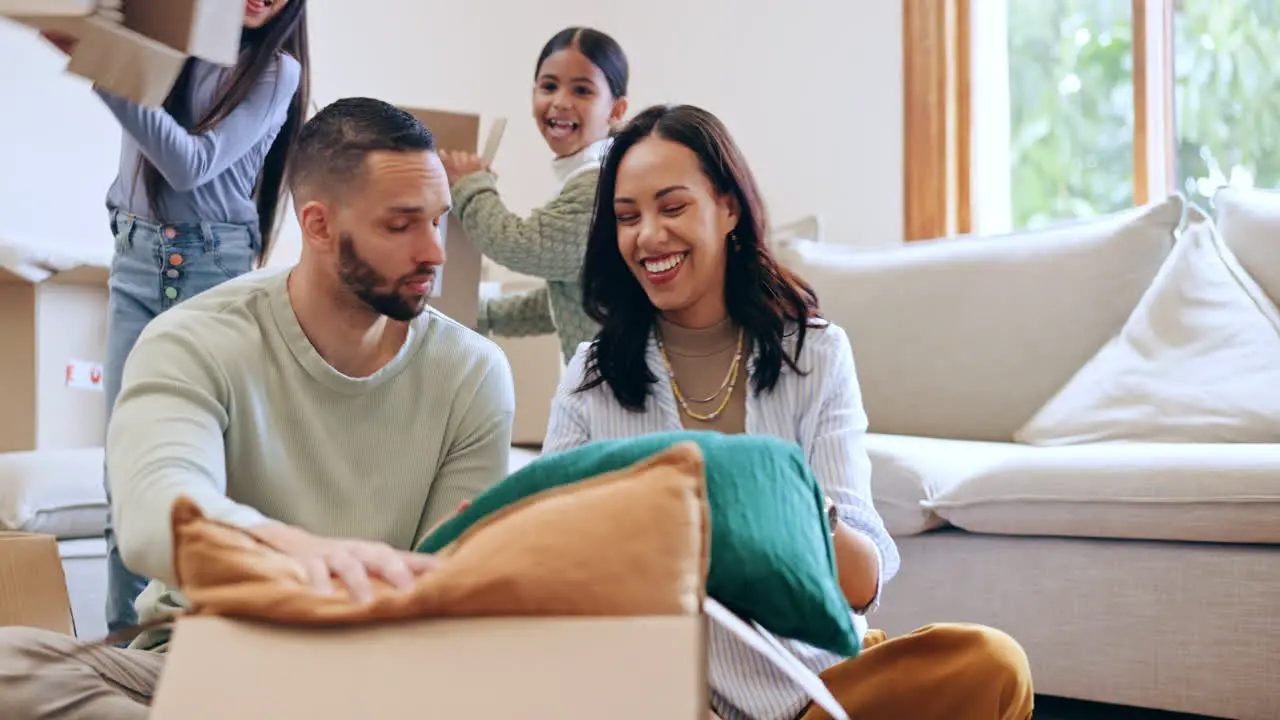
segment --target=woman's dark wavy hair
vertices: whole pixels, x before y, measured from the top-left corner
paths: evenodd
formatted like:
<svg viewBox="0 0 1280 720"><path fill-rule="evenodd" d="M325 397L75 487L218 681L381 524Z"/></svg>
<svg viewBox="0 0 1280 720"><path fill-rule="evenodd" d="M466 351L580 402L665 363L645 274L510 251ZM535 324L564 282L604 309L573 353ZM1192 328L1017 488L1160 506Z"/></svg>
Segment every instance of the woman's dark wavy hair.
<svg viewBox="0 0 1280 720"><path fill-rule="evenodd" d="M658 313L620 252L613 202L619 165L633 145L652 135L684 145L697 155L702 171L719 194L732 196L739 209L739 218L726 251L725 301L730 318L751 340L756 364L751 383L757 393L773 390L784 366L802 374L796 363L808 330L820 316L816 293L806 282L778 264L767 246L768 220L758 186L741 152L720 120L706 110L690 105L661 105L647 108L618 131L602 166L582 273L584 311L603 327L589 348L584 379L576 391L585 391L606 384L623 407L636 411L642 410L650 386L657 381L646 363L646 350ZM793 354L787 354L784 339L792 331L797 335Z"/></svg>
<svg viewBox="0 0 1280 720"><path fill-rule="evenodd" d="M298 88L293 98L285 122L266 155L254 192L259 228L262 240L257 259L258 266L264 265L279 224L282 207L287 190L284 180L286 161L301 129L310 100L310 65L305 0L291 0L285 8L261 28L243 30L240 57L214 103L188 130L194 134L206 132L218 124L245 99L256 82L271 66L281 52L291 55L302 66ZM165 181L155 165L143 156L139 169L148 201L157 214L162 214L160 195ZM177 118L187 103L193 61L189 60L163 105L164 109Z"/></svg>

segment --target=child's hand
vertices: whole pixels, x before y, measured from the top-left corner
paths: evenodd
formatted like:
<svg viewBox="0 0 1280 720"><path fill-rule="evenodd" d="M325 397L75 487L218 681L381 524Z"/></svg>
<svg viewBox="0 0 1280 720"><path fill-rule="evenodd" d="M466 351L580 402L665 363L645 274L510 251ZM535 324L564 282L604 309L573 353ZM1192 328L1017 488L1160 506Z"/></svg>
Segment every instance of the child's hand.
<svg viewBox="0 0 1280 720"><path fill-rule="evenodd" d="M449 184L452 186L462 178L473 173L489 170L481 158L473 153L462 151L440 150L439 155L447 173Z"/></svg>

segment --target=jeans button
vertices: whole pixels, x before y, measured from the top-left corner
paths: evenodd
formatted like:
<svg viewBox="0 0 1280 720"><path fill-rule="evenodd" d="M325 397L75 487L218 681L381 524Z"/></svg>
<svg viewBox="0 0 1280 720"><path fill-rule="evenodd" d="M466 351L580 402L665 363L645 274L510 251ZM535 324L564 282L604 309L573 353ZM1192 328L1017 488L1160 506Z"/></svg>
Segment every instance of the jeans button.
<svg viewBox="0 0 1280 720"><path fill-rule="evenodd" d="M165 288L164 293L166 297L171 300L176 299L178 295L178 291L177 288L171 286Z"/></svg>
<svg viewBox="0 0 1280 720"><path fill-rule="evenodd" d="M169 279L174 279L178 278L180 274L178 270L171 268L165 272L166 277L171 278Z"/></svg>
<svg viewBox="0 0 1280 720"><path fill-rule="evenodd" d="M164 228L163 232L164 236L168 239L173 239L177 236L177 232L175 228L169 226Z"/></svg>
<svg viewBox="0 0 1280 720"><path fill-rule="evenodd" d="M183 255L175 253L169 256L168 260L170 265L176 267L183 265Z"/></svg>

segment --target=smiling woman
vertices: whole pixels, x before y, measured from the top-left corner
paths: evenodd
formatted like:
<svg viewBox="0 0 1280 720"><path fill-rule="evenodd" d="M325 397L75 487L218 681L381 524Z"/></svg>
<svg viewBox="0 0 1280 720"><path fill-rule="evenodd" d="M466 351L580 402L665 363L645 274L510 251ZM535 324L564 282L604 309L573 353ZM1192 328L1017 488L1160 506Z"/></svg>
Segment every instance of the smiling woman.
<svg viewBox="0 0 1280 720"><path fill-rule="evenodd" d="M816 297L810 287L776 262L764 242L769 221L751 170L719 120L699 108L659 106L646 110L617 135L602 174L584 265L583 303L587 314L603 326L597 342L593 343L589 364L600 376L583 387L606 383L624 406L640 409L652 379L635 372L656 320L666 324L663 335L730 323L748 337L755 357L754 390L761 392L773 389L784 366L798 371L795 359L803 350L808 330L818 324ZM783 347L794 337L794 349L790 353Z"/></svg>
<svg viewBox="0 0 1280 720"><path fill-rule="evenodd" d="M864 651L850 659L792 638L776 638L801 664L820 675L853 718L1026 720L1031 710L1032 688L1025 655L1014 639L992 628L938 624L906 636L878 642L883 633L868 633L863 614L876 606L882 586L898 571L898 551L871 499L870 461L864 442L867 426L850 341L843 330L821 318L813 289L776 262L764 241L768 222L755 178L727 129L710 112L687 105L650 107L620 130L602 167L584 266L583 302L588 315L603 325L598 337L574 354L553 401L543 452L548 455L598 442L684 429L771 436L800 447L822 490L839 584ZM826 717L821 711L806 712L807 695L737 639L712 632L708 641L708 679L713 712L724 720Z"/></svg>

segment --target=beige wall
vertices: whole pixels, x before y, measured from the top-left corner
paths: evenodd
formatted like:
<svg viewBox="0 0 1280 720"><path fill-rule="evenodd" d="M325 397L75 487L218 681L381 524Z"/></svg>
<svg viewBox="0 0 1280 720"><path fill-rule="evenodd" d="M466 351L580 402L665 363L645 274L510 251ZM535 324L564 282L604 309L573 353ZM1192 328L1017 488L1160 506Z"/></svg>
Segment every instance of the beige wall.
<svg viewBox="0 0 1280 720"><path fill-rule="evenodd" d="M371 95L394 102L469 110L512 118L497 164L504 193L513 207L524 211L544 201L552 188L548 152L530 120L529 97L536 54L549 35L569 24L591 24L613 34L627 51L632 63L632 108L665 101L698 103L720 115L741 143L760 180L774 219L780 223L810 213L822 214L830 242L884 245L900 241L902 222L901 0L793 0L783 3L747 3L724 0L627 0L613 4L592 0L472 0L449 7L456 15L446 24L438 4L412 0L311 0L315 98L322 104L347 95ZM0 93L6 109L0 116L0 234L51 243L108 243L103 198L116 167L117 129L82 82L60 75L61 59L25 30L0 20ZM291 261L297 254L297 232L290 223L274 261Z"/></svg>

